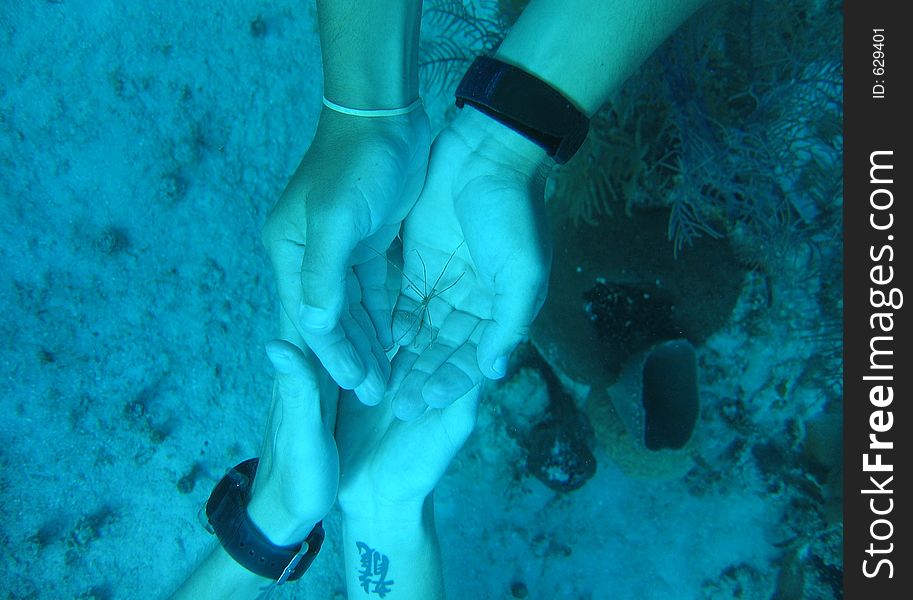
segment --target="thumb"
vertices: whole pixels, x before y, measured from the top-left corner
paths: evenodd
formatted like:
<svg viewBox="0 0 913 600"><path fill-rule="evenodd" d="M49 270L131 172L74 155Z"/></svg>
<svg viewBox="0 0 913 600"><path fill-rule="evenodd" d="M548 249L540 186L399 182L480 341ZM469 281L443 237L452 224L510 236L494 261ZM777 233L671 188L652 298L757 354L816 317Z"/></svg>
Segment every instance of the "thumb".
<svg viewBox="0 0 913 600"><path fill-rule="evenodd" d="M486 377L498 380L506 374L509 356L521 341L527 337L531 324L544 302L547 284L533 277L525 285L512 283L501 291L497 291L494 296L491 321L487 322L477 346L477 356L479 368Z"/></svg>
<svg viewBox="0 0 913 600"><path fill-rule="evenodd" d="M272 340L266 344L266 353L275 370L277 390L286 410L299 411L305 411L315 407L319 408L319 385L314 367L301 350L285 340Z"/></svg>
<svg viewBox="0 0 913 600"><path fill-rule="evenodd" d="M451 444L451 458L459 451L474 429L477 421L478 409L481 397L482 383L479 382L449 406L440 410L439 416L441 425L446 433L445 439Z"/></svg>
<svg viewBox="0 0 913 600"><path fill-rule="evenodd" d="M346 275L351 263L351 256L361 237L350 213L343 211L342 214L331 214L315 215L309 219L307 227L307 240L301 267L302 298L298 316L301 327L311 333L327 333L338 321L345 301Z"/></svg>

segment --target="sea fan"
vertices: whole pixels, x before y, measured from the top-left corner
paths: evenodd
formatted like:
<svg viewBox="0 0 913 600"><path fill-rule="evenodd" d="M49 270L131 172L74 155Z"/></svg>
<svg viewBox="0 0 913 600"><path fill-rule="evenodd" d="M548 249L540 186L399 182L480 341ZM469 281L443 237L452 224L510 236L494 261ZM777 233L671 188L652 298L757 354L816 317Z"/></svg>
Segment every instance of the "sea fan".
<svg viewBox="0 0 913 600"><path fill-rule="evenodd" d="M840 47L825 33L839 29L839 12L834 5L778 0L754 0L730 3L725 13L693 20L658 53L671 115L681 133L682 178L672 197L669 234L678 251L701 234L716 230L729 234L737 230L749 238L744 246L764 251L753 260L769 270L800 246L836 239L842 195L841 177L842 127Z"/></svg>
<svg viewBox="0 0 913 600"><path fill-rule="evenodd" d="M419 66L424 89L430 92L452 92L467 67L476 56L493 52L501 42L508 26L499 9L498 3L490 0L434 0L426 3L423 18L423 29L429 33L421 40Z"/></svg>

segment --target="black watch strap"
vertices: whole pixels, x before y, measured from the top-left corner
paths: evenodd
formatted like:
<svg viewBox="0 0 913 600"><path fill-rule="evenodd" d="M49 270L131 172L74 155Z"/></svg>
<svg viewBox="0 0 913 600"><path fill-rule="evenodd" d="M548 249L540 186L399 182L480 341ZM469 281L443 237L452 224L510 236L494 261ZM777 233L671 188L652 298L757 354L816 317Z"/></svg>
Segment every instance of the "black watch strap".
<svg viewBox="0 0 913 600"><path fill-rule="evenodd" d="M253 573L281 582L296 580L302 576L316 557L324 538L323 522L318 522L303 542L289 546L276 546L251 520L246 509L250 499L251 487L258 464L258 459L254 458L243 462L231 469L215 487L205 507L207 520L225 550L237 562ZM302 554L301 549L307 550Z"/></svg>
<svg viewBox="0 0 913 600"><path fill-rule="evenodd" d="M461 108L468 104L504 124L540 146L560 165L568 161L581 146L588 132L589 120L572 102L550 85L521 69L493 58L480 55L470 66L456 90L456 105Z"/></svg>

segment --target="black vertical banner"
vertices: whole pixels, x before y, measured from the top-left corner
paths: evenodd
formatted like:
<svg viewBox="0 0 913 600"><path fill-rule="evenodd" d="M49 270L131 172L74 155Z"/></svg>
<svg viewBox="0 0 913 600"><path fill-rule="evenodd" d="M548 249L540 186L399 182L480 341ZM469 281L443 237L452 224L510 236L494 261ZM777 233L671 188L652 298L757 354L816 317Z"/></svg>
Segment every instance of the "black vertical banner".
<svg viewBox="0 0 913 600"><path fill-rule="evenodd" d="M913 215L910 210L913 175L912 143L910 138L913 104L909 82L913 65L913 22L906 16L910 3L854 0L844 4L844 256L845 260L844 341L844 576L845 598L875 600L913 597L913 535L910 530L913 441L911 401L913 362L909 349L911 342L909 297L912 266L909 248L913 237Z"/></svg>

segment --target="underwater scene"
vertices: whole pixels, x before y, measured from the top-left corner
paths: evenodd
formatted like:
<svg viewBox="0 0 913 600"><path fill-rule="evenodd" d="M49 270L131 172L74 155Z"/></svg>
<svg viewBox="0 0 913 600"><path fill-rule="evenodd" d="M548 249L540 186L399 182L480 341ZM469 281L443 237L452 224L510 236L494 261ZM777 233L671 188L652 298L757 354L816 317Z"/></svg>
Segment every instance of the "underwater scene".
<svg viewBox="0 0 913 600"><path fill-rule="evenodd" d="M446 596L452 599L730 599L789 600L842 598L843 81L842 4L832 0L728 0L705 5L662 43L590 121L589 133L575 157L551 170L544 188L552 255L547 298L501 379L484 382L474 428L434 489L434 513ZM7 0L0 5L0 395L0 597L12 599L107 599L169 597L215 543L199 514L227 468L259 454L268 423L273 369L263 345L277 337L281 306L260 230L313 138L324 91L316 3L287 0L227 1ZM419 49L419 86L433 135L455 118L454 90L476 55L494 53L528 2L521 0L424 0ZM272 598L347 598L342 517L336 507L322 519L327 537L303 579L274 589ZM436 261L408 284L424 300L410 313L435 345L434 304L445 291L460 291L463 266ZM397 598L396 578L388 591L365 584L364 598ZM395 242L388 256L392 274L402 273L403 249Z"/></svg>

